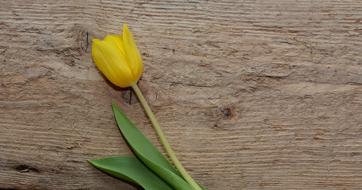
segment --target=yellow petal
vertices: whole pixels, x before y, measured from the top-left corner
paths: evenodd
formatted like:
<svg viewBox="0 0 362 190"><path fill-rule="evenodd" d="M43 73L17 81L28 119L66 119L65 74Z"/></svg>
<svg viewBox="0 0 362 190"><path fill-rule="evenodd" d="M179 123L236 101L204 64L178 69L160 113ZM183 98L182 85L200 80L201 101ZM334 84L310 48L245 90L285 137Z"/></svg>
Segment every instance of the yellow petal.
<svg viewBox="0 0 362 190"><path fill-rule="evenodd" d="M120 53L118 48L111 43L105 41L101 41L97 39L94 39L92 47L92 56L94 61L96 65L99 69L106 77L109 80L114 84L120 87L128 87L137 81L133 81L133 75L131 71L126 62L127 62L125 58Z"/></svg>
<svg viewBox="0 0 362 190"><path fill-rule="evenodd" d="M123 46L122 37L119 35L107 35L104 40L105 41L112 44L117 47L122 55L125 56L125 52Z"/></svg>
<svg viewBox="0 0 362 190"><path fill-rule="evenodd" d="M133 79L137 78L132 70L131 64L129 60L127 58L125 50L124 51L122 36L118 35L107 35L104 40L106 42L111 45L116 47L119 51L122 57L123 56L125 58L127 66L128 66L131 71L132 75L132 79Z"/></svg>
<svg viewBox="0 0 362 190"><path fill-rule="evenodd" d="M110 76L113 74L108 70L107 71L106 63L107 65L107 61L106 59L101 52L101 46L102 44L100 40L98 39L93 39L92 42L92 55L94 62L97 67L102 73L103 74L108 78L114 78Z"/></svg>
<svg viewBox="0 0 362 190"><path fill-rule="evenodd" d="M124 24L123 27L123 32L122 36L123 42L123 46L126 54L126 58L130 65L131 70L136 80L138 80L140 77L143 71L143 65L141 56L138 50L135 42L133 38L132 34L129 30L127 24Z"/></svg>

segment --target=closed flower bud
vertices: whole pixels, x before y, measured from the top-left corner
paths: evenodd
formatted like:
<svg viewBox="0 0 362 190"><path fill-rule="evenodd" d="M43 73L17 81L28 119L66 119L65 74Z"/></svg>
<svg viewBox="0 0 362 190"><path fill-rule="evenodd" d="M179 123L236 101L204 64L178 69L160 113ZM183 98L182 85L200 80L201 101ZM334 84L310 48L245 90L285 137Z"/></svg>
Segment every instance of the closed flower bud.
<svg viewBox="0 0 362 190"><path fill-rule="evenodd" d="M103 73L105 77L115 85L123 88L132 86L132 85L136 84L142 74L143 70L143 66L142 59L136 45L131 32L128 30L128 26L124 23L122 35L108 35L102 40L97 39L93 39L92 48L92 55L94 62L99 70Z"/></svg>

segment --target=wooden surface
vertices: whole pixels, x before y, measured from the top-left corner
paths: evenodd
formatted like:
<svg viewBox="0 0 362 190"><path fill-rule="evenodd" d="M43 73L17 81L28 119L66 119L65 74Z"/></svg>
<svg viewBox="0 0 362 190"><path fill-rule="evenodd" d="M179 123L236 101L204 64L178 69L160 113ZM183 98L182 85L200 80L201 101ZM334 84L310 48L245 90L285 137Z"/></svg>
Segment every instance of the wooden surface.
<svg viewBox="0 0 362 190"><path fill-rule="evenodd" d="M362 1L309 0L241 1L220 0L110 1L2 0L0 8L0 189L85 190L136 189L134 187L104 174L91 167L85 160L104 156L130 154L129 150L115 125L110 105L112 100L117 100L127 113L152 140L157 143L155 135L135 97L129 102L129 91L116 89L104 80L96 69L90 57L91 38L121 31L122 23L127 22L133 32L144 58L145 72L140 84L180 159L196 179L210 190L282 190L286 189L305 190L362 190Z"/></svg>

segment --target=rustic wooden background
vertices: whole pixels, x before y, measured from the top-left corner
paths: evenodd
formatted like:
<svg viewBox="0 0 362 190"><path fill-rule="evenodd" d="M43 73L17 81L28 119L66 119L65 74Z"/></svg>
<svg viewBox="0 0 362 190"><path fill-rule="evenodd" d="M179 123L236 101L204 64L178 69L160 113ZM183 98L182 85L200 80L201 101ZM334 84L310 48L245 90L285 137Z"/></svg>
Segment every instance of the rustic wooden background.
<svg viewBox="0 0 362 190"><path fill-rule="evenodd" d="M178 156L196 179L210 190L282 190L286 189L305 190L362 190L362 1L304 0L260 0L256 1L206 0L121 1L109 0L66 1L52 0L1 0L0 10L0 190L46 189L53 190L86 190L137 189L132 186L101 173L90 166L85 160L110 155L130 154L129 150L115 125L110 105L112 100L117 100L127 113L152 140L157 143L155 135L136 98L129 98L129 91L114 88L101 77L90 58L91 38L121 31L122 23L127 22L133 32L144 59L145 71L140 85L150 102Z"/></svg>

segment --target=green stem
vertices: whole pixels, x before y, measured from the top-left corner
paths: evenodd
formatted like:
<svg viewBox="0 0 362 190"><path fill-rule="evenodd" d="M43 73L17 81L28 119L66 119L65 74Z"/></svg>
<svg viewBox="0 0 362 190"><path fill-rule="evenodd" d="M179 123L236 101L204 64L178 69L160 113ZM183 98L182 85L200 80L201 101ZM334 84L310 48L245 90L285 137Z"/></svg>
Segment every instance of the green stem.
<svg viewBox="0 0 362 190"><path fill-rule="evenodd" d="M161 128L159 123L151 109L143 95L137 84L133 84L132 87L139 100L150 120L153 125L156 132L159 137L159 139L165 150L168 155L175 166L181 174L186 181L192 186L194 190L203 190L188 173L177 158L174 151L173 150L167 140Z"/></svg>

